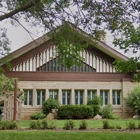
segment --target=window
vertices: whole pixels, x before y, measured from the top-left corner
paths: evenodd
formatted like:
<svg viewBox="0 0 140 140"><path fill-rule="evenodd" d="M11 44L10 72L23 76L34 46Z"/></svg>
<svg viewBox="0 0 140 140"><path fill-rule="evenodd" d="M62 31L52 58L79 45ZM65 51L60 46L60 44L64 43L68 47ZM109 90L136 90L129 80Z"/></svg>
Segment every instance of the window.
<svg viewBox="0 0 140 140"><path fill-rule="evenodd" d="M49 98L51 98L57 100L58 100L58 90L49 90Z"/></svg>
<svg viewBox="0 0 140 140"><path fill-rule="evenodd" d="M70 90L63 90L62 93L62 105L66 105L70 104Z"/></svg>
<svg viewBox="0 0 140 140"><path fill-rule="evenodd" d="M32 105L33 103L33 90L24 90L24 105Z"/></svg>
<svg viewBox="0 0 140 140"><path fill-rule="evenodd" d="M75 90L75 104L83 104L83 91L81 90Z"/></svg>
<svg viewBox="0 0 140 140"><path fill-rule="evenodd" d="M92 99L96 93L96 90L88 90L87 93L87 99Z"/></svg>
<svg viewBox="0 0 140 140"><path fill-rule="evenodd" d="M120 105L121 103L120 91L118 90L114 90L113 89L112 94L113 105Z"/></svg>
<svg viewBox="0 0 140 140"><path fill-rule="evenodd" d="M45 90L37 90L37 105L42 105L42 104L45 100Z"/></svg>
<svg viewBox="0 0 140 140"><path fill-rule="evenodd" d="M102 100L103 105L107 105L108 104L108 100L109 94L108 96L109 91L107 90L101 90L100 92L100 96Z"/></svg>

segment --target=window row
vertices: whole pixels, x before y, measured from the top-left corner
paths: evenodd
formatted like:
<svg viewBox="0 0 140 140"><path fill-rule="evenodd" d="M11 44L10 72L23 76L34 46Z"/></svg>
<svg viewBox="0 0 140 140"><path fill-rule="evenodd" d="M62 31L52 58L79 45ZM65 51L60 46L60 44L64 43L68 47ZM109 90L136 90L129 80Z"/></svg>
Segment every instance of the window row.
<svg viewBox="0 0 140 140"><path fill-rule="evenodd" d="M72 98L71 90L62 90L62 103L60 104L65 105L71 104L72 99L74 103L77 104L83 104L84 98L84 90L75 90L74 93L74 97ZM100 90L100 96L102 100L103 105L105 105L109 104L110 96L110 94L112 94L112 104L115 105L121 105L121 91L119 90L112 90L112 92L113 93L109 93L109 90ZM33 105L33 90L24 90L24 105ZM42 105L42 104L45 100L46 99L46 95L45 90L37 90L36 93L36 105ZM59 100L59 95L58 90L49 90L49 98L50 98L54 99ZM97 92L96 90L87 90L87 100L90 99L92 99Z"/></svg>

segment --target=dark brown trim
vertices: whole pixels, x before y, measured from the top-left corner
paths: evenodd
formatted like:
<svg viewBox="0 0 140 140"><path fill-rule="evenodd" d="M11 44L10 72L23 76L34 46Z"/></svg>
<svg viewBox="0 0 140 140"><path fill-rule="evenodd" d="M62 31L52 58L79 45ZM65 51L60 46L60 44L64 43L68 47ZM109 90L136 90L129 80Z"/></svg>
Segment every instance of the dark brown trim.
<svg viewBox="0 0 140 140"><path fill-rule="evenodd" d="M11 61L10 62L11 66L13 67L25 61L30 58L43 51L51 46L53 46L53 44L51 40L50 40L46 42L45 42L42 44L29 51L22 55L17 58L16 58ZM3 67L6 71L7 70L6 65L3 65Z"/></svg>
<svg viewBox="0 0 140 140"><path fill-rule="evenodd" d="M6 76L10 78L12 77L16 77L19 78L20 81L82 81L80 82L87 81L91 81L108 82L119 81L121 82L123 78L123 81L132 81L132 76L130 74L114 73L93 73L79 72L75 73L71 72L8 72L7 71Z"/></svg>

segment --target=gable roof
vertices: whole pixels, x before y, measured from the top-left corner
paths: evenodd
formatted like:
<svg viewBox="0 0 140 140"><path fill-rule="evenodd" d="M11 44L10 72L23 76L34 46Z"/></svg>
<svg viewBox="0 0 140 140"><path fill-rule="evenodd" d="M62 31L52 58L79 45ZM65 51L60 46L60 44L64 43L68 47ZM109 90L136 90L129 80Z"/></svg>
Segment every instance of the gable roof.
<svg viewBox="0 0 140 140"><path fill-rule="evenodd" d="M76 32L83 36L84 38L89 40L90 38L90 41L94 43L96 42L97 44L95 47L99 49L101 51L105 53L111 57L115 59L120 60L127 61L129 58L117 51L103 42L99 40L96 39L82 30L71 23L67 22L66 23L68 26ZM45 42L49 41L50 40L52 39L48 36L48 33L31 42L15 51L11 53L12 58L10 58L10 61L17 58L22 55L32 50ZM4 63L7 58L7 56L6 56L2 58L0 62L0 66L4 65Z"/></svg>

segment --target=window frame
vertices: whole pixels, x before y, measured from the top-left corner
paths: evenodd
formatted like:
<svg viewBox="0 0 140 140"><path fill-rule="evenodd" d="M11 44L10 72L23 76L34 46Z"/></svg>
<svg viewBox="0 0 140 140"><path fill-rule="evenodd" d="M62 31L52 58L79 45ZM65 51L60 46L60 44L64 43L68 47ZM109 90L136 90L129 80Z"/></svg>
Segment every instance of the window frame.
<svg viewBox="0 0 140 140"><path fill-rule="evenodd" d="M83 105L84 103L84 90L75 90L74 94L75 93L74 99L75 103L75 105ZM81 98L81 94L82 96L82 101ZM77 94L77 99L76 97ZM76 102L76 100L77 100L77 101Z"/></svg>
<svg viewBox="0 0 140 140"><path fill-rule="evenodd" d="M45 101L46 98L46 92L45 89L36 89L36 104L37 106L42 106L43 102ZM38 104L38 91L40 95L40 99L39 99L40 101L39 102L40 102L40 104ZM44 96L44 99L43 99L43 96ZM44 94L44 95L43 94Z"/></svg>
<svg viewBox="0 0 140 140"><path fill-rule="evenodd" d="M102 90L101 88L100 93L100 97L102 101L102 105L104 106L109 104L110 103L109 98L109 90L105 89L107 90ZM106 95L104 94L107 94L107 104L106 101ZM101 96L101 94L102 94L102 95Z"/></svg>
<svg viewBox="0 0 140 140"><path fill-rule="evenodd" d="M33 89L25 89L23 90L24 92L24 101L23 105L26 106L33 106ZM31 94L31 105L30 102L30 95L28 94ZM25 101L26 99L26 103L25 105ZM26 93L27 96L25 96Z"/></svg>
<svg viewBox="0 0 140 140"><path fill-rule="evenodd" d="M115 106L121 106L121 90L112 90L112 105ZM115 105L113 102L113 94L115 94ZM118 103L118 99L117 101L118 97L118 92L119 94L119 105Z"/></svg>
<svg viewBox="0 0 140 140"><path fill-rule="evenodd" d="M62 105L70 105L71 103L71 90L62 90ZM64 94L64 95L63 96L63 94ZM68 96L68 94L69 94L69 95ZM69 101L68 102L68 100L69 100ZM65 103L64 104L64 102L65 102Z"/></svg>
<svg viewBox="0 0 140 140"><path fill-rule="evenodd" d="M59 90L57 89L49 89L49 98L57 100L58 100L59 96ZM57 99L55 99L55 95L56 97L55 93L57 90ZM51 94L52 98L50 96L50 92L52 92L52 96Z"/></svg>
<svg viewBox="0 0 140 140"><path fill-rule="evenodd" d="M90 100L93 99L94 95L97 95L97 90L96 89L89 89L87 90L87 100ZM90 93L89 93L90 92ZM89 95L90 94L90 95Z"/></svg>

